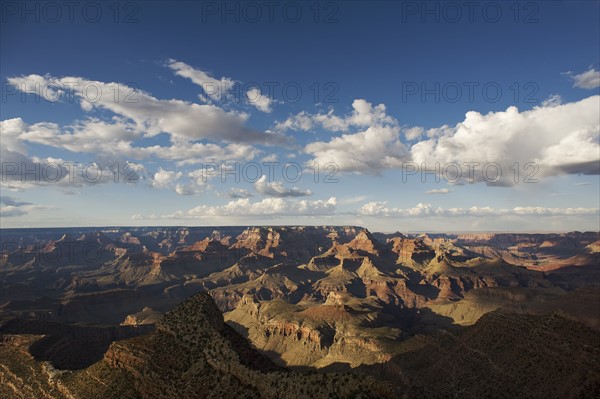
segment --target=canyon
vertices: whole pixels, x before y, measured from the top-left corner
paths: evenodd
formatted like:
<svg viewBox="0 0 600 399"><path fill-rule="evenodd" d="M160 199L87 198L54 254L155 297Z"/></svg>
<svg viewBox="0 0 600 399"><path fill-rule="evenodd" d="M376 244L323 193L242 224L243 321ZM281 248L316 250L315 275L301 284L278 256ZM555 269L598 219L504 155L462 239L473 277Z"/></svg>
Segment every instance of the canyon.
<svg viewBox="0 0 600 399"><path fill-rule="evenodd" d="M3 358L0 376L12 392L54 392L47 397L79 397L94 390L92 378L128 387L121 397L161 397L167 390L158 368L191 376L204 366L216 373L222 392L243 392L251 397L276 397L281 385L265 386L269 378L252 373L284 373L295 378L351 379L364 397L443 397L443 387L464 392L463 397L485 397L485 383L510 385L511 367L535 379L541 372L523 355L510 365L510 340L535 348L545 345L548 351L534 356L563 356L567 346L590 366L585 373L574 358L569 365L550 363L545 389L568 379L578 382L583 396L600 388L598 361L600 331L600 244L598 232L529 234L495 233L444 234L374 233L357 226L234 227L140 228L4 229L2 234L0 316ZM228 351L242 351L261 364L257 371L232 354L210 355L192 346L199 334L208 334L210 342L227 342ZM294 391L294 397L343 397L353 394L330 382L322 393ZM38 382L26 388L16 359L26 363ZM183 377L168 388L189 393L198 387ZM162 345L179 349L183 365L171 358ZM475 366L478 378L467 375ZM514 330L521 325L528 331ZM222 357L218 366L214 356Z"/></svg>

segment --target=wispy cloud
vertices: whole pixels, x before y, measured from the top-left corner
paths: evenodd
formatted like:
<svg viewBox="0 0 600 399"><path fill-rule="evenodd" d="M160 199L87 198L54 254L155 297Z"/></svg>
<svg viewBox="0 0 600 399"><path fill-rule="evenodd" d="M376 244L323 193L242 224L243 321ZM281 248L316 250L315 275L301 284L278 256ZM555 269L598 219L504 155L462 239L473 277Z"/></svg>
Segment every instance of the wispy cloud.
<svg viewBox="0 0 600 399"><path fill-rule="evenodd" d="M37 210L52 209L52 207L45 206L39 205L35 205L29 202L19 201L11 197L7 196L2 196L0 199L0 216L5 218L18 217L23 216L28 214L32 211Z"/></svg>
<svg viewBox="0 0 600 399"><path fill-rule="evenodd" d="M205 103L211 100L216 101L223 101L229 90L233 88L235 81L229 78L223 77L219 79L214 78L207 72L184 63L173 59L169 59L166 65L175 72L176 75L189 79L195 84L201 87L204 93L199 96Z"/></svg>
<svg viewBox="0 0 600 399"><path fill-rule="evenodd" d="M385 201L381 202L371 202L364 205L359 209L358 214L362 216L395 217L427 217L431 216L448 217L473 216L479 217L494 216L556 216L579 215L598 215L600 212L599 208L558 208L536 207L521 207L505 208L483 207L474 206L469 208L444 208L440 207L434 208L430 203L420 203L411 208L390 208Z"/></svg>
<svg viewBox="0 0 600 399"><path fill-rule="evenodd" d="M426 194L430 194L428 195L435 194L449 194L452 190L445 188L441 188L443 189L434 189L426 191Z"/></svg>

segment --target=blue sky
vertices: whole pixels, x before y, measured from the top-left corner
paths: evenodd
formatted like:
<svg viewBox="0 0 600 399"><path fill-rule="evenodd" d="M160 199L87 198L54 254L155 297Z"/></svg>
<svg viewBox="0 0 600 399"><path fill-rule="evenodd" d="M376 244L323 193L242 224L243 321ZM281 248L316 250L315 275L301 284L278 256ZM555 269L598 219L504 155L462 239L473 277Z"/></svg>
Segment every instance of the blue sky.
<svg viewBox="0 0 600 399"><path fill-rule="evenodd" d="M82 2L69 11L62 3L3 2L1 35L2 123L2 227L144 225L360 224L379 231L538 231L597 230L599 225L600 7L597 1L487 2L459 3L435 2L277 2L271 11L263 2ZM137 180L123 183L133 170ZM451 175L459 165L462 179ZM230 167L238 168L232 173L221 175ZM51 178L60 170L62 179Z"/></svg>

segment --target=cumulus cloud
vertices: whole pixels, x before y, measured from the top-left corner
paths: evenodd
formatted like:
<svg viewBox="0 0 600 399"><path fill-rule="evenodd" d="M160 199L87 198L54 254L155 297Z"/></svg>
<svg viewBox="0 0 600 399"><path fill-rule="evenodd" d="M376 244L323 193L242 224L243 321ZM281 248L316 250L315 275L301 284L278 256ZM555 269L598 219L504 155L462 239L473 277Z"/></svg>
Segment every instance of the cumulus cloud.
<svg viewBox="0 0 600 399"><path fill-rule="evenodd" d="M254 186L257 192L266 196L273 197L295 197L312 195L312 192L309 190L305 190L294 187L292 188L288 188L284 187L282 182L268 182L266 175L262 175L260 179L255 182Z"/></svg>
<svg viewBox="0 0 600 399"><path fill-rule="evenodd" d="M252 105L262 112L268 113L272 112L272 100L267 96L263 95L259 89L255 88L252 88L246 92L247 102Z"/></svg>
<svg viewBox="0 0 600 399"><path fill-rule="evenodd" d="M172 59L168 59L167 66L174 71L176 75L186 78L202 88L203 94L199 97L204 101L209 101L209 99L216 101L222 101L227 94L228 91L231 90L235 83L235 81L229 78L223 77L221 79L217 79L211 76L206 72L179 61Z"/></svg>
<svg viewBox="0 0 600 399"><path fill-rule="evenodd" d="M333 164L341 171L378 175L383 169L398 168L406 161L410 161L410 154L407 148L399 139L399 128L395 126L372 126L361 132L334 137L329 142L314 142L307 145L305 151L313 156L312 160L307 163L311 164L318 163L322 167L327 164Z"/></svg>
<svg viewBox="0 0 600 399"><path fill-rule="evenodd" d="M336 200L334 196L325 201L321 200L313 201L301 200L303 201L288 201L281 198L266 198L259 202L251 203L249 199L239 199L222 206L211 206L201 205L190 210L188 214L192 216L233 216L256 215L317 215L330 214L335 210Z"/></svg>
<svg viewBox="0 0 600 399"><path fill-rule="evenodd" d="M279 131L286 130L309 131L319 127L332 132L345 131L353 127L366 127L376 125L396 125L397 121L392 117L386 114L386 108L384 104L380 104L375 106L363 99L355 99L352 104L353 111L349 115L343 116L336 116L332 109L326 114L309 114L304 111L293 116L282 122L277 123L275 129Z"/></svg>
<svg viewBox="0 0 600 399"><path fill-rule="evenodd" d="M11 119L0 121L0 137L2 141L2 145L1 147L2 151L13 152L24 154L27 152L27 148L23 143L21 136L27 129L27 125L20 117Z"/></svg>
<svg viewBox="0 0 600 399"><path fill-rule="evenodd" d="M370 202L365 204L359 209L357 213L362 216L395 217L449 217L472 216L476 217L495 216L508 216L512 215L521 216L558 216L581 215L598 215L600 212L599 208L563 208L529 207L499 208L474 206L469 208L444 208L440 207L434 208L430 203L418 203L415 207L409 208L392 208L388 207L386 201L382 202Z"/></svg>
<svg viewBox="0 0 600 399"><path fill-rule="evenodd" d="M455 162L460 165L473 162L473 181L484 181L489 184L512 185L535 173L534 178L570 173L598 174L600 169L600 96L593 96L580 101L566 104L537 107L528 111L521 112L515 107L510 107L505 111L489 113L485 115L472 111L467 113L465 120L453 127L444 126L431 134L431 138L414 144L411 149L412 160L419 165L423 164L433 168L436 163L442 166ZM491 164L496 164L492 173L484 175L484 169ZM518 163L519 174L515 182L514 163ZM466 170L462 170L462 176L466 179L468 175ZM495 182L498 168L502 173Z"/></svg>
<svg viewBox="0 0 600 399"><path fill-rule="evenodd" d="M286 200L282 198L266 198L258 202L251 202L248 198L233 200L224 205L214 205L216 206L202 205L198 206L187 211L178 211L174 213L156 216L152 215L146 216L137 214L132 216L132 219L180 219L234 216L241 217L251 216L264 217L289 216L312 216L329 215L334 214L337 202L335 197L331 197L327 200L322 200L310 201L306 200L294 201Z"/></svg>
<svg viewBox="0 0 600 399"><path fill-rule="evenodd" d="M211 172L213 170L207 167L203 167L198 169L192 170L186 173L178 172L174 177L176 181L183 176L188 180L183 183L177 183L175 186L175 192L180 195L194 195L202 193L205 189L209 187L209 181L217 176L217 174Z"/></svg>
<svg viewBox="0 0 600 399"><path fill-rule="evenodd" d="M349 132L333 138L327 142L320 141L311 143L305 146L304 151L313 157L309 164L317 163L322 166L332 163L336 169L342 171L377 175L384 169L401 167L403 161L410 160L408 149L400 140L400 128L397 121L392 117L386 114L386 107L382 104L375 106L362 99L356 99L352 104L353 112L344 116L336 116L332 110L326 114L310 115L306 113L300 113L277 125L275 129L310 130L316 127L335 132L359 129L353 133Z"/></svg>
<svg viewBox="0 0 600 399"><path fill-rule="evenodd" d="M443 176L453 183L482 182L492 185L513 185L517 183L534 182L541 177L575 173L596 174L600 173L600 96L593 96L577 102L562 104L560 96L552 95L540 106L521 112L515 107L509 107L506 111L492 112L484 114L474 111L467 112L464 121L453 126L447 125L426 130L420 126L401 130L397 121L385 114L385 107L381 105L375 107L363 100L354 100L352 114L340 117L332 113L312 115L303 112L277 125L277 129L311 130L318 126L331 131L345 131L356 128L360 131L346 133L332 138L328 141L316 141L305 146L304 151L314 157L309 163L317 162L323 165L332 162L342 171L379 175L383 169L417 167L422 171L437 171L440 176L445 165L456 163L461 167L459 179ZM409 150L400 139L400 131L409 140L417 140Z"/></svg>
<svg viewBox="0 0 600 399"><path fill-rule="evenodd" d="M367 216L371 216L384 215L389 213L389 208L386 206L387 202L385 201L374 201L366 203L362 206L358 212L360 215Z"/></svg>
<svg viewBox="0 0 600 399"><path fill-rule="evenodd" d="M420 138L424 133L424 129L421 127L411 127L413 128L406 129L404 130L404 134L406 138L406 139L411 141Z"/></svg>
<svg viewBox="0 0 600 399"><path fill-rule="evenodd" d="M152 179L151 185L156 188L163 188L172 187L178 179L182 177L182 172L167 171L159 167L158 171L154 175Z"/></svg>

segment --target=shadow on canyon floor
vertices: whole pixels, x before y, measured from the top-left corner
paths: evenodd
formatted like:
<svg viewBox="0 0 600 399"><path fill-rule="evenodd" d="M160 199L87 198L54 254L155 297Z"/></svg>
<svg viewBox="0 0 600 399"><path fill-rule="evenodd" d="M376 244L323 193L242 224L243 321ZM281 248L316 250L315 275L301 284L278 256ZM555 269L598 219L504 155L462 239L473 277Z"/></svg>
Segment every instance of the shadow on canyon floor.
<svg viewBox="0 0 600 399"><path fill-rule="evenodd" d="M71 370L83 369L102 359L112 342L130 338L145 334L154 330L154 325L128 326L103 326L73 325L53 322L34 320L12 319L4 322L0 329L0 334L29 334L42 336L29 347L29 351L36 361L49 361L56 369Z"/></svg>

